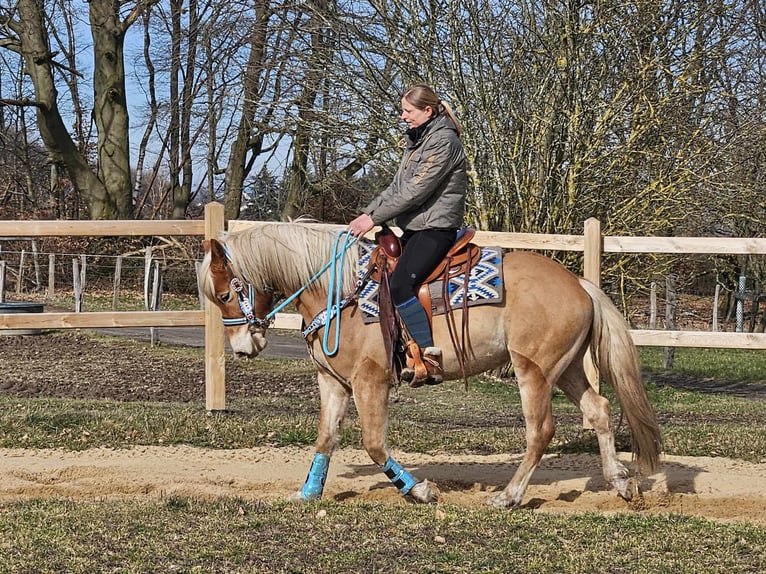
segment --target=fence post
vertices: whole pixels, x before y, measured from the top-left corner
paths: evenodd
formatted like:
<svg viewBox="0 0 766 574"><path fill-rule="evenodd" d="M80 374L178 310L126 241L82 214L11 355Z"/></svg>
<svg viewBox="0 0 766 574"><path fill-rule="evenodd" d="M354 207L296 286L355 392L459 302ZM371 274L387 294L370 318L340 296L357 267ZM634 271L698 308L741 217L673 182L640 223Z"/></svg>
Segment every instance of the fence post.
<svg viewBox="0 0 766 574"><path fill-rule="evenodd" d="M34 272L35 277L34 284L35 285L34 290L37 291L42 289L41 278L41 274L38 253L37 243L36 239L32 239L31 243Z"/></svg>
<svg viewBox="0 0 766 574"><path fill-rule="evenodd" d="M53 301L55 294L55 254L51 253L48 257L48 300Z"/></svg>
<svg viewBox="0 0 766 574"><path fill-rule="evenodd" d="M206 304L205 309L205 373L206 395L206 410L211 411L225 410L226 405L225 394L225 361L224 330L221 313L217 306L213 304ZM224 228L224 205L213 201L205 206L205 239L218 238L219 234Z"/></svg>
<svg viewBox="0 0 766 574"><path fill-rule="evenodd" d="M601 268L601 258L603 249L603 245L601 233L600 221L595 218L590 218L585 221L584 230L584 247L583 276L600 288ZM594 365L592 360L590 347L584 357L584 368L586 376L592 388L598 393L600 390L600 374ZM583 426L586 430L592 428L592 426L583 416Z"/></svg>
<svg viewBox="0 0 766 574"><path fill-rule="evenodd" d="M78 313L82 311L83 293L82 294L83 289L81 283L80 260L76 258L72 258L73 272L73 281L74 303L74 311Z"/></svg>
<svg viewBox="0 0 766 574"><path fill-rule="evenodd" d="M712 314L712 331L717 333L718 329L718 310L720 295L720 291L721 285L717 282L715 287Z"/></svg>
<svg viewBox="0 0 766 574"><path fill-rule="evenodd" d="M671 273L666 276L666 293L665 316L666 330L676 330L676 325L677 286L677 276ZM675 347L665 347L663 355L663 368L670 371L673 367L675 353Z"/></svg>
<svg viewBox="0 0 766 574"><path fill-rule="evenodd" d="M19 263L17 279L16 286L16 295L20 294L22 290L23 280L24 267L25 263L26 252L23 248L21 251Z"/></svg>
<svg viewBox="0 0 766 574"><path fill-rule="evenodd" d="M113 293L112 310L117 312L119 305L119 301L121 282L121 273L123 258L122 254L116 257L114 276L113 289Z"/></svg>

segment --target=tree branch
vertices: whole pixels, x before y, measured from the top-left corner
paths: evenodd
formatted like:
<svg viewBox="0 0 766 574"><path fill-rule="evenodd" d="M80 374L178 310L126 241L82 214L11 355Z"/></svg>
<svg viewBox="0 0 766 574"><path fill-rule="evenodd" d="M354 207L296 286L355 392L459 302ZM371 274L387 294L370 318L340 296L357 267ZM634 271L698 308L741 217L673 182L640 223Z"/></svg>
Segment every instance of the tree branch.
<svg viewBox="0 0 766 574"><path fill-rule="evenodd" d="M121 29L123 33L148 9L159 2L159 0L147 0L149 1L137 3L133 10L126 16L121 25Z"/></svg>
<svg viewBox="0 0 766 574"><path fill-rule="evenodd" d="M47 109L47 107L43 104L34 100L31 100L27 98L20 99L16 99L0 98L0 104L5 105L24 107L36 107L42 109Z"/></svg>

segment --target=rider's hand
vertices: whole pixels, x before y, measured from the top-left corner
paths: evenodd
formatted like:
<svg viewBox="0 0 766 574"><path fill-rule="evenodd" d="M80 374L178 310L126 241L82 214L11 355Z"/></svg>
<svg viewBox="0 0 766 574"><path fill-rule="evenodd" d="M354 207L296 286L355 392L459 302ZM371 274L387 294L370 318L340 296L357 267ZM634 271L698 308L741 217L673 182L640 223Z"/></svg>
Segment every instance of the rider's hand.
<svg viewBox="0 0 766 574"><path fill-rule="evenodd" d="M375 225L370 214L363 213L349 223L349 232L356 237L360 237L372 229Z"/></svg>

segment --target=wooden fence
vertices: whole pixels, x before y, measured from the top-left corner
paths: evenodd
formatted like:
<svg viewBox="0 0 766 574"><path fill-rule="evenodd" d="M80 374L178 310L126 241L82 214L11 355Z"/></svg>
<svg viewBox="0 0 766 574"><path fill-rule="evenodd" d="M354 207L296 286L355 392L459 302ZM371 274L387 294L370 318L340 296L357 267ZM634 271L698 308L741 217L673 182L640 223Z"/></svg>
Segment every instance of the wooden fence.
<svg viewBox="0 0 766 574"><path fill-rule="evenodd" d="M215 305L208 305L205 310L167 311L79 312L0 314L0 329L12 329L25 328L50 329L120 327L160 327L205 326L205 359L206 407L210 410L224 410L225 404L224 334L220 313ZM217 237L224 228L223 205L212 203L206 207L204 221L174 220L144 221L140 220L116 221L0 221L0 237L85 236L91 237L104 236L203 236L207 238Z"/></svg>
<svg viewBox="0 0 766 574"><path fill-rule="evenodd" d="M475 242L481 245L492 245L511 249L583 252L583 276L600 285L602 253L731 254L766 254L766 238L668 237L602 236L599 220L589 219L585 224L583 235L571 235L477 232ZM151 311L0 314L0 329L38 328L43 329L123 327L205 326L205 358L206 408L212 411L225 409L224 333L220 313L215 305L206 305L205 311ZM79 236L109 236L196 235L211 239L224 229L223 206L212 202L205 207L205 221L0 221L0 237ZM636 345L650 346L766 349L766 334L697 331L631 330ZM277 314L275 328L300 329L300 317L290 314ZM249 225L243 221L231 221L228 229L235 231Z"/></svg>

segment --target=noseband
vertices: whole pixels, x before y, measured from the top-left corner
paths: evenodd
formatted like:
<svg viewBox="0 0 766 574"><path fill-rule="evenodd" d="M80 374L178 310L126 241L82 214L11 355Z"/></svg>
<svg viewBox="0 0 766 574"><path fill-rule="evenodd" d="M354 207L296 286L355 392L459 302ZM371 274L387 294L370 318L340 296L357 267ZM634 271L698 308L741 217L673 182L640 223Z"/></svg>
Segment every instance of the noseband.
<svg viewBox="0 0 766 574"><path fill-rule="evenodd" d="M242 282L233 271L231 267L231 256L227 246L224 243L223 247L226 259L226 268L232 277L230 281L231 288L236 294L239 306L243 316L236 318L222 318L224 326L233 326L248 325L251 332L257 329L265 330L273 324L276 312L258 313L265 316L263 318L257 317L259 303L256 292L252 285L248 283L246 292ZM269 286L264 286L265 306L271 310L273 306L274 290Z"/></svg>
<svg viewBox="0 0 766 574"><path fill-rule="evenodd" d="M230 283L231 287L237 295L238 302L240 309L243 313L243 317L233 318L223 318L223 324L226 326L236 326L250 324L250 330L259 329L265 330L274 323L274 316L267 313L265 318L260 318L256 316L256 309L253 308L257 306L255 289L249 283L247 294L241 281L235 276L233 276ZM273 300L273 289L266 287L264 293L269 296L268 306L271 307Z"/></svg>

